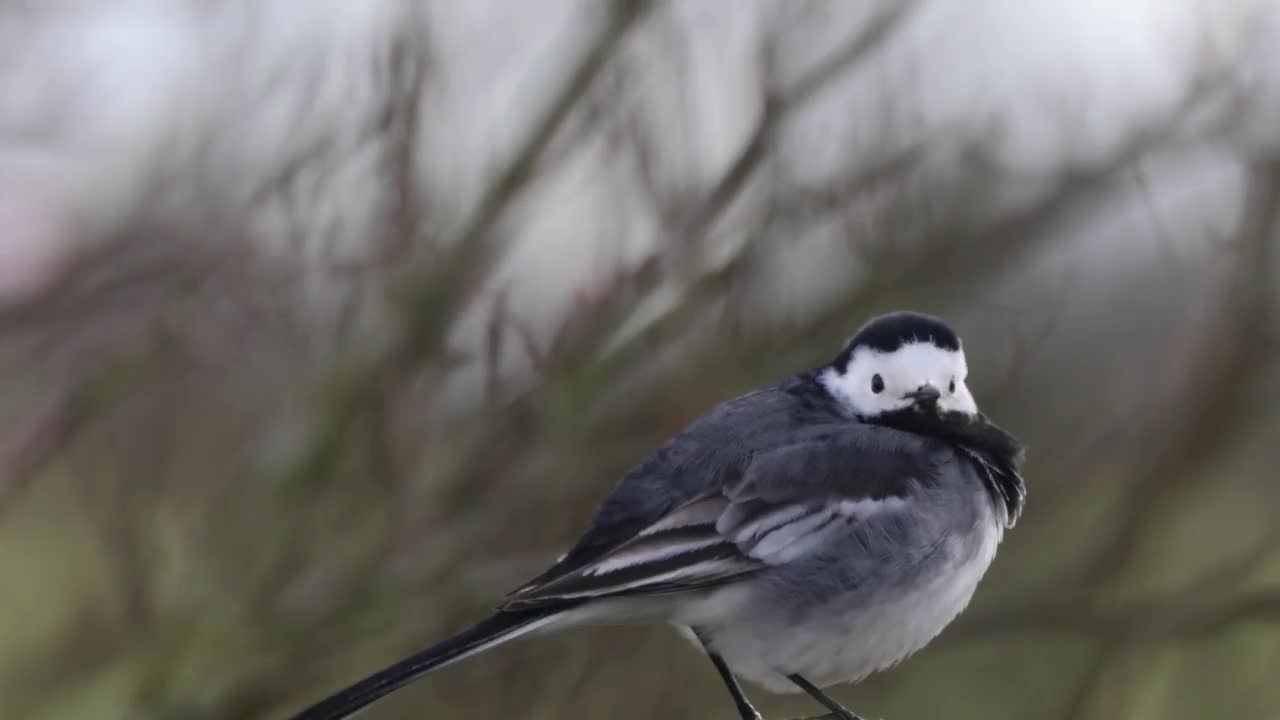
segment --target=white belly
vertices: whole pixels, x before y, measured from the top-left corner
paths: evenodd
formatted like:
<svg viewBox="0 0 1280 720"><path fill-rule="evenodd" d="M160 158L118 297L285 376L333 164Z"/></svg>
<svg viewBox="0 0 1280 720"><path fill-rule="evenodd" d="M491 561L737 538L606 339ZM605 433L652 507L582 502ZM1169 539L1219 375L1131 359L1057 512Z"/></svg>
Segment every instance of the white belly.
<svg viewBox="0 0 1280 720"><path fill-rule="evenodd" d="M706 601L723 608L737 604L744 609L738 621L707 629L711 642L737 676L761 685L774 692L795 692L798 688L785 677L795 673L820 686L856 681L875 671L892 666L918 650L939 634L968 604L980 580L992 562L1003 529L995 522L984 522L976 546L957 538L947 541L955 563L918 588L889 594L870 587L850 597L833 599L827 612L812 612L813 618L802 623L776 622L756 611L747 613L746 588L727 588L720 597L708 597Z"/></svg>

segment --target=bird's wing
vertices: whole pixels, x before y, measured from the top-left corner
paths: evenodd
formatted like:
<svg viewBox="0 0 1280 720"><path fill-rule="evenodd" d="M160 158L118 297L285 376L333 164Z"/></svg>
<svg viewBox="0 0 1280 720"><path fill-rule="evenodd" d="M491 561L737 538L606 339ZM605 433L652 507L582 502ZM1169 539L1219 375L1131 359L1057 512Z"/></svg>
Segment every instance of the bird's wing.
<svg viewBox="0 0 1280 720"><path fill-rule="evenodd" d="M548 602L675 592L717 585L793 560L815 550L862 519L882 512L903 512L903 500L914 483L930 483L937 477L938 454L914 436L883 428L845 424L814 433L752 457L738 478L679 506L607 552L585 564L560 573L542 577L509 596L505 608L516 609L534 607Z"/></svg>

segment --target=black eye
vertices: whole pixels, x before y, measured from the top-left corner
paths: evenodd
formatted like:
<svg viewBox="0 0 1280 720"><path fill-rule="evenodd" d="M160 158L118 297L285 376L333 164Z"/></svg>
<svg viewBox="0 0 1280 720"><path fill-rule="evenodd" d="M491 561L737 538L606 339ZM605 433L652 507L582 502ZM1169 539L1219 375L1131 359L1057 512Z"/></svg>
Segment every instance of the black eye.
<svg viewBox="0 0 1280 720"><path fill-rule="evenodd" d="M882 378L878 373L873 375L871 382L871 389L873 393L878 394L884 390L884 383Z"/></svg>
<svg viewBox="0 0 1280 720"><path fill-rule="evenodd" d="M956 388L954 379L953 378L950 382L949 387L949 392L953 394L955 393L955 388Z"/></svg>

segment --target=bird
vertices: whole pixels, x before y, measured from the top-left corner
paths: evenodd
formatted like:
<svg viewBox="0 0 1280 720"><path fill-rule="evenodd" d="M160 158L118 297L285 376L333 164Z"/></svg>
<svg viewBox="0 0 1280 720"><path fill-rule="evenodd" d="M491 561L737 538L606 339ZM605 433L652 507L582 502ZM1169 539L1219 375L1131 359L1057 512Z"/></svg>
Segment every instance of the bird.
<svg viewBox="0 0 1280 720"><path fill-rule="evenodd" d="M960 337L944 320L903 309L874 317L861 326L830 361L720 404L696 419L628 471L599 505L581 537L549 569L509 593L489 618L303 709L292 720L339 720L431 672L518 638L584 625L647 622L671 624L709 658L743 720L762 720L738 680L743 679L776 693L805 692L840 720L862 720L823 690L892 667L928 644L966 608L1007 530L1016 524L1025 503L1024 448L1016 438L981 413L966 383L968 368Z"/></svg>

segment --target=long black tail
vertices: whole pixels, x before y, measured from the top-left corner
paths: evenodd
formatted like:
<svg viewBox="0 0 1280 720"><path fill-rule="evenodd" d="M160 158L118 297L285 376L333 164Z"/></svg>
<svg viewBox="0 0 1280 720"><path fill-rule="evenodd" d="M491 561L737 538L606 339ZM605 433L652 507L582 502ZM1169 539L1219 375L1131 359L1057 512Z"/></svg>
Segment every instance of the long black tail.
<svg viewBox="0 0 1280 720"><path fill-rule="evenodd" d="M539 609L521 612L501 611L452 637L402 660L324 699L293 716L290 720L338 720L349 717L384 696L443 666L488 649L545 625L555 619L559 612Z"/></svg>

